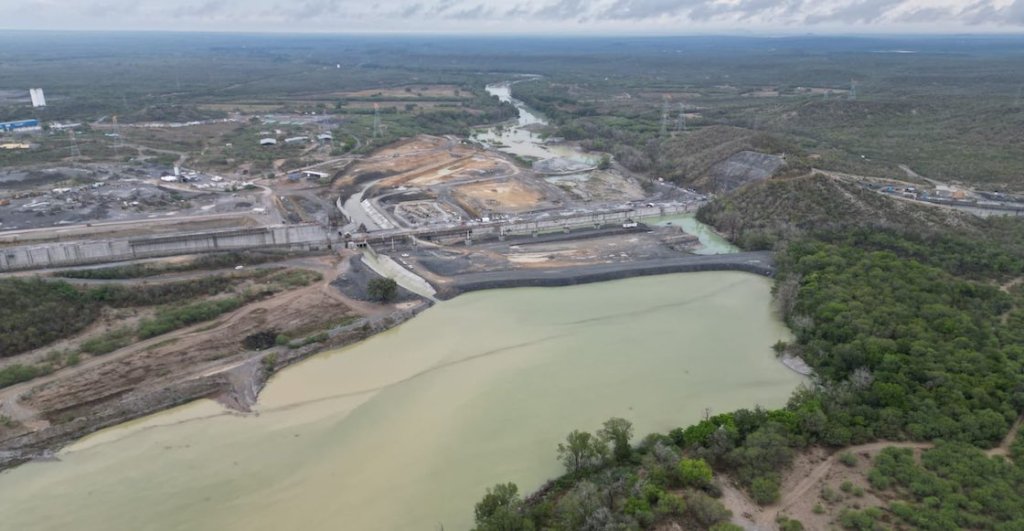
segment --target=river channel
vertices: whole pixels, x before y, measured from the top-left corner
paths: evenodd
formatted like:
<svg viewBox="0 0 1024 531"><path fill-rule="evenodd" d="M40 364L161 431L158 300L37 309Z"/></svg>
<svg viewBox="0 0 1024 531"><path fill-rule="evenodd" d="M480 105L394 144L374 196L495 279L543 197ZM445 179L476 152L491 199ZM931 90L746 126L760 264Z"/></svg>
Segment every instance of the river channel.
<svg viewBox="0 0 1024 531"><path fill-rule="evenodd" d="M60 452L60 461L28 464L0 474L0 528L16 530L280 530L381 530L466 529L472 525L472 508L486 487L500 481L515 481L527 492L561 472L554 453L558 442L572 429L594 430L609 416L631 419L639 435L692 423L709 407L714 413L757 404L780 407L801 379L774 358L770 346L788 333L770 310L770 280L737 272L707 272L641 278L562 288L525 288L471 293L439 304L397 328L350 347L318 355L275 376L261 395L257 415L230 414L211 401L202 401L95 434Z"/></svg>

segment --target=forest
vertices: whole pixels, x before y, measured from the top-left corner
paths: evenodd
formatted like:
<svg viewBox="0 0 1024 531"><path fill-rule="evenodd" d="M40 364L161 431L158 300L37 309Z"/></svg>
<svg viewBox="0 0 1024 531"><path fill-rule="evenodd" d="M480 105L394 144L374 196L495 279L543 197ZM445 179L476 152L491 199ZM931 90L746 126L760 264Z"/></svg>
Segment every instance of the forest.
<svg viewBox="0 0 1024 531"><path fill-rule="evenodd" d="M1024 271L1024 222L1011 218L976 220L967 229L860 224L787 227L784 220L775 220L786 239L774 238L778 271L773 292L781 315L794 333L793 342L776 344L776 351L799 355L815 370L813 382L796 390L783 410L743 409L711 416L697 424L646 437L638 444L610 452L607 426L593 435L573 432L557 450L579 446L584 460L570 462L566 474L524 501L509 502L520 522L511 528L477 512L478 529L653 529L669 520L695 528L732 529L716 498L721 491L710 475L725 474L742 486L756 503L769 504L779 500L781 477L797 453L814 446L836 449L879 440L936 442L919 467L900 450L887 450L879 456L871 476L872 488L899 500L887 508L845 512L839 525L851 529L880 529L899 524L921 529L986 528L1014 529L1023 523L1019 500L1024 493L1024 455L1018 442L1009 461L985 457L980 450L999 445L1024 410L1024 291L1018 282ZM693 468L705 468L700 482L686 479ZM782 529L802 529L800 522L784 521Z"/></svg>

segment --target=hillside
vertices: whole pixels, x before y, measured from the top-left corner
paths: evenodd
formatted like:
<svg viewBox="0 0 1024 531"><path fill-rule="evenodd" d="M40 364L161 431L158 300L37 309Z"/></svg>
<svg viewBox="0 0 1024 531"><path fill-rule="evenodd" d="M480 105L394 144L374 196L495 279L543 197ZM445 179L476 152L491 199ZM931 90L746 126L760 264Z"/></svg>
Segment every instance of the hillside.
<svg viewBox="0 0 1024 531"><path fill-rule="evenodd" d="M974 217L954 211L894 199L849 183L819 174L796 178L778 179L751 183L702 208L697 215L700 220L717 228L742 247L756 249L770 248L775 241L812 229L831 229L855 226L893 227L913 227L919 230L934 230L954 228L971 233L979 231L979 221Z"/></svg>

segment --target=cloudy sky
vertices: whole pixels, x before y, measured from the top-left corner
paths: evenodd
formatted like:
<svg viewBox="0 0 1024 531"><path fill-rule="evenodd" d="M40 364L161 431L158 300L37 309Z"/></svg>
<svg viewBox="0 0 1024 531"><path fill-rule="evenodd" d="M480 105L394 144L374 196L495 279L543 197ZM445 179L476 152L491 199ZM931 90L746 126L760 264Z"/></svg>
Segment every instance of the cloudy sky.
<svg viewBox="0 0 1024 531"><path fill-rule="evenodd" d="M417 32L607 34L794 33L854 33L903 32L914 33L985 32L1024 33L1024 0L549 0L0 0L0 28L100 30L115 29L305 32Z"/></svg>

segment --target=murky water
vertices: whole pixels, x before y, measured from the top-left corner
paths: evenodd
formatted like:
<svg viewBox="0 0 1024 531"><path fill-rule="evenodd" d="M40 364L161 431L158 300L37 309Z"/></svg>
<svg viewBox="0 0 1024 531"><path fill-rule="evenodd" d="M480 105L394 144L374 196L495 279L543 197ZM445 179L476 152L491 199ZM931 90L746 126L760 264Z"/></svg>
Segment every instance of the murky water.
<svg viewBox="0 0 1024 531"><path fill-rule="evenodd" d="M694 214L667 216L646 222L653 225L662 226L673 225L681 227L684 232L698 237L701 247L695 250L695 254L706 255L726 254L738 252L741 250L713 230L713 229L697 220Z"/></svg>
<svg viewBox="0 0 1024 531"><path fill-rule="evenodd" d="M226 414L213 402L202 401L94 435L64 451L60 462L29 464L0 475L0 528L16 530L281 530L378 530L468 529L474 505L488 485L511 479L527 492L561 471L554 454L557 443L573 428L594 430L609 416L632 419L639 435L692 423L707 406L716 412L757 405L781 406L801 378L776 361L769 346L788 333L769 311L769 280L754 275L726 272L659 276L564 288L535 288L478 292L440 304L400 327L352 347L317 356L274 377L261 397L258 417Z"/></svg>
<svg viewBox="0 0 1024 531"><path fill-rule="evenodd" d="M575 160L589 164L596 164L596 157L578 150L569 145L561 144L545 144L543 139L535 130L549 123L542 115L530 109L522 102L511 97L511 83L488 85L486 89L488 93L499 98L502 102L509 102L516 106L519 111L519 116L515 125L507 125L476 131L474 138L486 146L525 158L548 159L559 157Z"/></svg>

